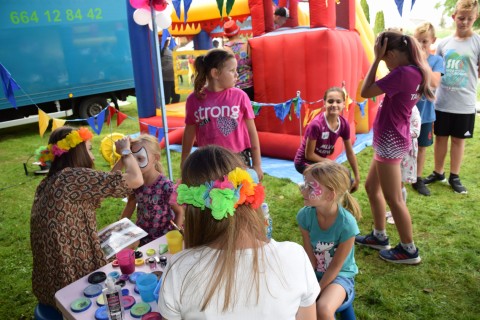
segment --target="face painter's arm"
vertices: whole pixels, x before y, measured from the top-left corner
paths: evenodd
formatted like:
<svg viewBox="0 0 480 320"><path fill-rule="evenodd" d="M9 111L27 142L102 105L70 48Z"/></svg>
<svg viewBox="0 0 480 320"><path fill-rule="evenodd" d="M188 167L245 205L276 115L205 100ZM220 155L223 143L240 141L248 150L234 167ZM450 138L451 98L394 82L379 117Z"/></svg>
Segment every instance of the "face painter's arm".
<svg viewBox="0 0 480 320"><path fill-rule="evenodd" d="M126 183L129 188L134 189L142 186L144 182L142 174L138 164L136 160L133 156L130 150L130 140L129 136L124 138L116 141L115 142L116 149L118 153L122 154L122 158L123 164L125 168L125 172L123 176Z"/></svg>

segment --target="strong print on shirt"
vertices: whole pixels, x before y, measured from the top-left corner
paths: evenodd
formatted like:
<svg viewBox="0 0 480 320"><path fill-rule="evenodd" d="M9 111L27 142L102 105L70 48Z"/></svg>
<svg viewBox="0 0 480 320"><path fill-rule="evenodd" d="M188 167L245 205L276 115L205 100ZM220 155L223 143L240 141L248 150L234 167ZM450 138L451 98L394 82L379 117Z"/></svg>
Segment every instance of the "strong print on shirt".
<svg viewBox="0 0 480 320"><path fill-rule="evenodd" d="M222 106L204 107L200 106L197 111L194 112L194 116L197 123L212 118L227 117L236 120L239 116L240 106Z"/></svg>

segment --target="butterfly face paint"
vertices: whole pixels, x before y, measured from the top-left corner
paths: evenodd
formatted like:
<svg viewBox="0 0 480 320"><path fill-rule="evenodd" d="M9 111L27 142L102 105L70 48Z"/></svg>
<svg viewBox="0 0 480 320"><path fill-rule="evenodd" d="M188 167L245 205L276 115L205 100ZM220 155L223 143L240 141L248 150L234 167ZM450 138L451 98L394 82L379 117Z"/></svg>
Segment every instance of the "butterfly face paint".
<svg viewBox="0 0 480 320"><path fill-rule="evenodd" d="M318 199L322 194L323 192L321 188L321 186L319 182L311 177L308 173L305 177L305 182L301 187L302 193L305 199L314 200Z"/></svg>
<svg viewBox="0 0 480 320"><path fill-rule="evenodd" d="M148 164L149 163L148 154L145 148L143 146L141 149L136 152L133 152L133 155L138 163L139 167L141 168L145 168Z"/></svg>

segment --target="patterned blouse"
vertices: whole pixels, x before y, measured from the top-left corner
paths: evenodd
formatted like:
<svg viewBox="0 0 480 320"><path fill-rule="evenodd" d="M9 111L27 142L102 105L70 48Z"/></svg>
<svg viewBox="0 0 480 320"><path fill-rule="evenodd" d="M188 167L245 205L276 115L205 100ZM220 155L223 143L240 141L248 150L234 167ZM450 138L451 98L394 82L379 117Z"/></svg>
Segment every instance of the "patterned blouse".
<svg viewBox="0 0 480 320"><path fill-rule="evenodd" d="M37 188L31 213L31 230L30 234L33 259L32 286L34 294L40 303L55 306L54 296L57 291L108 263L101 248L98 235L95 210L100 207L101 200L109 196L121 198L126 196L132 191L126 187L120 171L112 172L103 172L87 168L67 168L41 181Z"/></svg>
<svg viewBox="0 0 480 320"><path fill-rule="evenodd" d="M240 41L226 42L225 46L230 48L232 50L237 61L237 66L238 78L237 82L236 87L242 89L249 88L253 86L253 77L252 64L251 57L248 55L247 50L248 43Z"/></svg>

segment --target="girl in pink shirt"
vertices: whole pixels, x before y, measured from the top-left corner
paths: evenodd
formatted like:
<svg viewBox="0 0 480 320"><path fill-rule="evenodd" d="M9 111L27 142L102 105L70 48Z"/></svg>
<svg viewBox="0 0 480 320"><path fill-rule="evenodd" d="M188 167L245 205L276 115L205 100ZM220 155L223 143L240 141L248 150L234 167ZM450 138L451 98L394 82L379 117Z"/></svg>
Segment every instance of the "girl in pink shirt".
<svg viewBox="0 0 480 320"><path fill-rule="evenodd" d="M396 31L388 31L380 34L377 38L374 49L375 58L362 86L361 93L362 97L369 98L385 94L382 104L379 109L373 125L374 134L373 143L375 154L367 177L365 186L369 199L374 221L374 230L366 236L357 236L355 243L380 250L380 258L393 263L414 264L420 263L421 259L414 243L411 219L407 206L402 197L400 164L402 159L409 151L411 147L411 141L409 129L410 118L413 108L423 93L429 100L434 98L432 91L428 87L430 74L428 63L422 55L420 46L415 39ZM385 228L385 199L390 208L401 242L395 248L391 249ZM384 60L391 73L376 82L375 77L380 60Z"/></svg>
<svg viewBox="0 0 480 320"><path fill-rule="evenodd" d="M241 90L235 87L237 80L237 62L234 55L222 49L213 49L206 54L195 58L195 69L194 92L187 97L186 106L185 129L182 142L182 158L181 167L186 158L190 153L195 141L199 147L213 144L225 147L241 156L247 165L252 167L257 173L260 180L264 177L261 167L261 156L258 136L254 121L254 113L248 96Z"/></svg>

